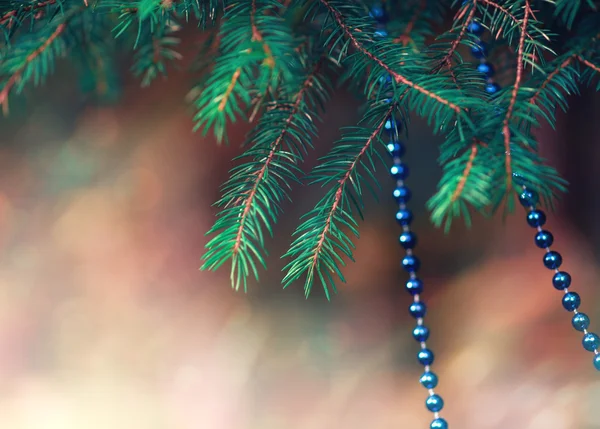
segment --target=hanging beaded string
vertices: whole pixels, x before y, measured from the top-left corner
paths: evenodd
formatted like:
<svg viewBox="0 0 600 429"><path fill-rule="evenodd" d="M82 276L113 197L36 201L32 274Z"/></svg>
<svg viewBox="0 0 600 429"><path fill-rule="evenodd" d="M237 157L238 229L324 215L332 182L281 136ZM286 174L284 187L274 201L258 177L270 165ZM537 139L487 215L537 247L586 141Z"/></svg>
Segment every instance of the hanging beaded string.
<svg viewBox="0 0 600 429"><path fill-rule="evenodd" d="M563 307L568 311L574 313L572 320L572 326L578 331L583 332L583 338L582 343L585 350L594 353L593 363L595 368L600 371L600 336L587 330L590 324L590 318L584 313L578 311L581 303L581 299L578 293L569 290L571 283L571 277L569 273L559 270L562 263L562 256L558 252L551 250L551 246L554 240L553 236L549 231L541 229L546 222L546 214L541 210L536 208L539 198L536 192L523 185L519 199L522 205L528 210L527 219L527 223L538 231L534 239L536 246L546 251L542 261L545 267L555 271L552 282L555 288L564 292L562 303Z"/></svg>
<svg viewBox="0 0 600 429"><path fill-rule="evenodd" d="M538 231L534 239L536 246L546 251L543 261L545 267L555 271L552 282L556 289L564 291L562 302L563 307L568 311L573 312L572 325L576 330L583 333L583 347L588 351L594 353L593 363L595 368L600 371L600 338L597 334L587 331L591 321L586 314L578 311L581 303L581 299L578 293L570 291L571 277L569 273L558 270L562 263L562 256L557 252L550 249L554 239L550 232L541 228L546 222L546 214L541 210L536 208L539 199L536 192L522 185L522 191L518 198L527 211L527 223ZM477 20L473 20L468 26L468 31L476 37L476 44L470 49L474 57L480 60L477 70L484 74L487 81L485 91L492 95L500 91L500 86L491 79L494 74L493 66L486 61L487 49L485 43L479 38L485 29ZM516 183L522 182L520 175L514 174Z"/></svg>
<svg viewBox="0 0 600 429"><path fill-rule="evenodd" d="M420 295L423 290L423 283L416 274L420 267L420 260L414 255L413 250L417 242L417 238L410 228L413 216L407 205L411 197L411 192L404 182L409 173L408 166L401 161L406 149L398 137L402 127L393 115L385 122L385 129L389 138L387 148L393 160L393 164L390 169L390 174L397 184L392 194L398 205L396 219L403 229L399 237L399 242L406 251L406 255L402 260L401 264L403 268L410 276L405 286L407 291L412 295L413 301L409 308L409 312L416 320L416 326L413 330L413 336L420 344L421 348L417 355L418 362L424 366L424 372L420 378L420 382L428 391L429 395L425 402L426 408L434 414L434 418L430 425L430 429L448 429L448 422L439 415L444 405L443 398L434 392L438 382L438 376L430 370L434 360L434 354L427 346L426 342L429 337L430 331L424 324L424 317L426 313L426 305L421 299ZM387 16L384 6L375 6L370 13L377 22L376 36L381 37L388 36L385 27ZM391 83L391 77L386 77L382 83L385 85Z"/></svg>

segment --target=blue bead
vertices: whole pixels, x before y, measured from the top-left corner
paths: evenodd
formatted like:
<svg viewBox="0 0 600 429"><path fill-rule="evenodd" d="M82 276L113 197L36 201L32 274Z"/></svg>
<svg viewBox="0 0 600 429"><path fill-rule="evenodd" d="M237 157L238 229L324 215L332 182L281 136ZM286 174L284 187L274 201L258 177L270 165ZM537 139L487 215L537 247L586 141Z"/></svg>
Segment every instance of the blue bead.
<svg viewBox="0 0 600 429"><path fill-rule="evenodd" d="M484 27L478 22L474 20L469 23L469 24L467 28L468 31L473 34L478 35L482 34L484 30Z"/></svg>
<svg viewBox="0 0 600 429"><path fill-rule="evenodd" d="M431 365L434 361L434 355L432 351L428 349L423 349L421 350L420 350L417 357L418 357L418 361L423 365L428 366L426 365Z"/></svg>
<svg viewBox="0 0 600 429"><path fill-rule="evenodd" d="M600 355L596 355L593 362L595 367L599 372L600 370Z"/></svg>
<svg viewBox="0 0 600 429"><path fill-rule="evenodd" d="M555 269L559 268L562 263L562 259L561 255L557 252L555 251L551 251L549 252L548 252L544 255L543 262L546 268L551 269Z"/></svg>
<svg viewBox="0 0 600 429"><path fill-rule="evenodd" d="M426 406L429 411L434 412L438 412L442 410L444 405L444 401L443 400L439 395L435 394L430 396L429 396L426 401Z"/></svg>
<svg viewBox="0 0 600 429"><path fill-rule="evenodd" d="M425 316L427 308L425 303L421 302L413 302L409 307L409 312L413 318L422 318Z"/></svg>
<svg viewBox="0 0 600 429"><path fill-rule="evenodd" d="M407 209L401 209L396 212L396 219L399 224L403 226L409 225L412 221L413 216L411 211Z"/></svg>
<svg viewBox="0 0 600 429"><path fill-rule="evenodd" d="M399 158L403 156L405 152L405 149L403 145L398 142L391 142L387 144L387 147L388 151L392 157L396 157Z"/></svg>
<svg viewBox="0 0 600 429"><path fill-rule="evenodd" d="M548 231L543 230L543 231L538 232L535 237L535 243L537 247L544 249L549 248L553 243L553 235Z"/></svg>
<svg viewBox="0 0 600 429"><path fill-rule="evenodd" d="M493 95L500 91L501 88L500 87L497 83L493 82L489 82L491 83L487 83L485 87L485 90L488 94Z"/></svg>
<svg viewBox="0 0 600 429"><path fill-rule="evenodd" d="M567 292L564 296L562 300L562 304L565 309L569 311L573 311L580 307L581 301L580 295L575 292Z"/></svg>
<svg viewBox="0 0 600 429"><path fill-rule="evenodd" d="M400 243L404 249L412 249L416 246L417 242L417 238L415 234L413 232L409 231L404 231L399 237L399 241Z"/></svg>
<svg viewBox="0 0 600 429"><path fill-rule="evenodd" d="M529 207L534 206L538 203L539 199L539 198L538 194L534 191L527 189L526 189L521 192L519 196L519 200L524 207Z"/></svg>
<svg viewBox="0 0 600 429"><path fill-rule="evenodd" d="M415 295L420 294L423 290L423 283L419 278L415 278L413 279L409 279L406 283L405 287L408 292L412 295Z"/></svg>
<svg viewBox="0 0 600 429"><path fill-rule="evenodd" d="M413 336L417 342L426 342L429 337L430 332L428 328L422 325L418 325L414 328L413 332Z"/></svg>
<svg viewBox="0 0 600 429"><path fill-rule="evenodd" d="M411 198L412 194L409 188L405 186L399 186L394 189L393 194L393 195L395 199L398 204L403 203L407 203Z"/></svg>
<svg viewBox="0 0 600 429"><path fill-rule="evenodd" d="M580 313L575 314L572 319L572 324L575 329L582 332L583 331L588 328L590 324L590 320L588 316L584 313L578 312Z"/></svg>
<svg viewBox="0 0 600 429"><path fill-rule="evenodd" d="M406 271L410 273L418 271L420 267L420 261L416 256L412 255L406 255L402 260L402 266Z"/></svg>
<svg viewBox="0 0 600 429"><path fill-rule="evenodd" d="M495 73L495 71L492 65L488 63L480 63L477 67L477 71L481 73L487 78L488 78L492 77Z"/></svg>
<svg viewBox="0 0 600 429"><path fill-rule="evenodd" d="M387 19L387 15L385 9L380 5L376 5L371 9L370 16L374 18L376 20L380 22L385 22Z"/></svg>
<svg viewBox="0 0 600 429"><path fill-rule="evenodd" d="M563 290L569 287L571 283L571 277L569 273L562 271L558 271L554 276L552 282L553 280L553 286L558 290Z"/></svg>
<svg viewBox="0 0 600 429"><path fill-rule="evenodd" d="M583 346L586 350L591 352L595 351L599 346L600 348L600 338L597 334L593 333L588 333L586 334L585 334L582 341L583 345Z"/></svg>
<svg viewBox="0 0 600 429"><path fill-rule="evenodd" d="M436 374L430 371L428 371L423 373L419 380L423 387L427 389L434 389L438 384L438 378Z"/></svg>
<svg viewBox="0 0 600 429"><path fill-rule="evenodd" d="M544 225L546 221L546 217L544 212L541 210L537 209L529 212L527 216L527 222L530 226L535 228L540 227Z"/></svg>
<svg viewBox="0 0 600 429"><path fill-rule="evenodd" d="M384 124L384 128L391 134L399 133L401 130L400 124L398 122L395 118L388 118Z"/></svg>
<svg viewBox="0 0 600 429"><path fill-rule="evenodd" d="M442 418L438 418L434 420L433 420L430 425L430 429L448 429L448 424L446 420Z"/></svg>
<svg viewBox="0 0 600 429"><path fill-rule="evenodd" d="M481 42L478 43L471 48L471 52L474 57L478 59L484 58L487 54L487 48L485 43Z"/></svg>
<svg viewBox="0 0 600 429"><path fill-rule="evenodd" d="M390 173L394 179L399 180L403 180L407 178L409 174L409 169L407 165L405 164L399 163L401 164L394 164L390 169Z"/></svg>

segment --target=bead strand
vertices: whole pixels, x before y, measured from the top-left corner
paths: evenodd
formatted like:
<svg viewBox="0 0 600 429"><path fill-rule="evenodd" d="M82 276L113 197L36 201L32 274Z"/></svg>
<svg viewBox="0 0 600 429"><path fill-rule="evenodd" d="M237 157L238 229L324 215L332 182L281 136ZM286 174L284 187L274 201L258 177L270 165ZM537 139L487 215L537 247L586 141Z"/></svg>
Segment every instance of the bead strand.
<svg viewBox="0 0 600 429"><path fill-rule="evenodd" d="M536 208L538 197L536 193L523 185L519 199L522 205L528 210L527 221L530 226L538 230L534 240L537 247L546 250L543 261L545 267L555 271L552 282L555 288L563 291L562 305L568 311L573 312L572 325L576 330L583 333L582 343L585 350L595 353L593 363L595 368L600 371L600 338L597 334L587 331L591 321L588 316L578 310L581 304L581 299L578 293L570 290L571 278L569 273L559 270L562 263L562 256L557 252L550 249L554 240L553 236L549 231L542 229L546 221L546 214L541 210ZM487 47L480 37L484 30L483 26L475 18L468 26L467 30L476 37L476 44L470 49L474 57L480 59L480 63L477 68L479 72L483 73L487 81L485 90L492 96L500 90L500 86L491 79L494 73L493 66L486 61ZM519 175L515 174L516 180L520 179Z"/></svg>
<svg viewBox="0 0 600 429"><path fill-rule="evenodd" d="M404 183L409 174L409 167L401 161L405 151L405 146L399 141L400 125L392 114L387 120L384 127L389 138L387 149L394 162L390 168L390 174L397 184L392 194L398 205L396 219L403 229L399 237L400 245L405 249L406 254L401 263L404 270L408 272L409 278L405 284L406 290L413 296L413 301L409 307L409 312L416 320L416 325L412 333L415 340L419 343L421 348L417 355L417 359L424 367L424 372L420 378L421 385L427 389L429 395L425 402L426 408L433 413L434 418L430 425L430 429L448 429L448 422L439 415L444 406L444 400L434 390L438 384L438 376L430 370L434 360L434 353L426 346L430 333L429 329L424 323L424 319L427 309L426 305L421 299L420 295L423 289L423 283L416 274L420 267L420 261L413 251L417 243L417 238L410 228L413 217L412 212L406 207L412 196L411 190ZM378 22L376 35L380 37L388 36L384 25L387 20L385 9L380 6L372 9L371 16ZM392 78L382 79L384 85L389 84Z"/></svg>
<svg viewBox="0 0 600 429"><path fill-rule="evenodd" d="M519 199L522 205L528 210L527 217L527 223L533 228L537 229L537 233L534 240L537 247L542 248L546 252L543 258L543 262L545 267L555 272L552 282L555 289L563 291L562 305L568 311L573 313L572 322L572 326L578 331L583 333L583 338L582 343L585 350L594 353L593 363L595 368L600 371L600 338L597 334L587 331L591 321L585 313L578 311L581 304L581 299L578 293L570 290L571 280L570 274L564 271L559 270L562 263L562 256L557 252L550 249L554 240L553 236L549 231L542 229L546 222L546 216L544 212L536 207L539 199L537 193L523 186Z"/></svg>
<svg viewBox="0 0 600 429"><path fill-rule="evenodd" d="M410 227L413 216L407 205L411 198L411 192L404 182L409 173L408 167L403 163L401 158L404 154L405 149L398 139L398 124L392 116L386 123L386 129L389 129L390 141L388 145L388 150L393 159L393 164L390 170L391 177L396 180L396 187L392 193L398 205L398 210L396 214L396 219L403 229L399 237L400 245L406 250L406 255L402 260L401 264L404 270L410 275L405 285L406 290L412 295L413 301L409 307L409 312L416 320L416 325L413 331L413 337L420 343L421 349L418 353L417 359L424 367L424 372L420 378L420 383L428 390L429 396L426 401L426 406L428 410L434 413L434 419L430 425L430 429L448 429L448 423L439 414L444 405L443 398L434 392L438 384L438 376L430 370L434 360L434 353L426 346L430 333L429 328L423 323L427 308L420 296L423 290L423 281L416 276L420 266L420 261L414 253L414 249L417 243L417 237Z"/></svg>

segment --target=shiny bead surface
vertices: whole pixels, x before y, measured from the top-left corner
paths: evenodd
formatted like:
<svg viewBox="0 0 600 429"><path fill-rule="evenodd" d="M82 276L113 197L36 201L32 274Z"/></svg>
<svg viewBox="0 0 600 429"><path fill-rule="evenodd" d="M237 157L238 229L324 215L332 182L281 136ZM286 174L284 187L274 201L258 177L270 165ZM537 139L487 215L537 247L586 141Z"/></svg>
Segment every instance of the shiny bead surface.
<svg viewBox="0 0 600 429"><path fill-rule="evenodd" d="M467 30L471 33L476 35L480 35L484 32L484 27L478 22L474 20L468 25Z"/></svg>
<svg viewBox="0 0 600 429"><path fill-rule="evenodd" d="M434 412L438 412L442 410L444 405L444 402L440 395L435 394L430 396L429 396L426 401L426 406L429 411Z"/></svg>
<svg viewBox="0 0 600 429"><path fill-rule="evenodd" d="M553 277L553 286L558 290L563 290L567 288L571 285L571 277L569 273L562 271L558 271Z"/></svg>
<svg viewBox="0 0 600 429"><path fill-rule="evenodd" d="M429 337L429 329L426 327L422 325L417 325L413 330L413 336L416 341L421 342L426 342Z"/></svg>
<svg viewBox="0 0 600 429"><path fill-rule="evenodd" d="M387 144L387 147L388 151L392 157L402 157L405 153L405 149L403 145L397 142L391 142Z"/></svg>
<svg viewBox="0 0 600 429"><path fill-rule="evenodd" d="M431 365L434 361L434 355L432 351L428 349L424 349L420 350L417 356L419 362L423 365Z"/></svg>
<svg viewBox="0 0 600 429"><path fill-rule="evenodd" d="M409 188L405 186L399 186L394 189L393 194L393 195L395 199L398 204L403 203L407 203L411 198L412 194Z"/></svg>
<svg viewBox="0 0 600 429"><path fill-rule="evenodd" d="M410 231L404 231L399 237L399 241L400 243L404 249L412 249L416 246L417 242L417 239L416 234Z"/></svg>
<svg viewBox="0 0 600 429"><path fill-rule="evenodd" d="M400 225L404 226L409 225L412 221L413 216L411 211L407 209L401 209L396 212L396 220Z"/></svg>
<svg viewBox="0 0 600 429"><path fill-rule="evenodd" d="M600 370L600 355L596 355L593 360L594 366L599 372Z"/></svg>
<svg viewBox="0 0 600 429"><path fill-rule="evenodd" d="M553 235L548 231L542 230L537 233L534 240L537 247L544 249L549 248L553 243Z"/></svg>
<svg viewBox="0 0 600 429"><path fill-rule="evenodd" d="M430 429L448 429L448 424L446 420L442 418L438 418L434 420L433 420L430 425Z"/></svg>
<svg viewBox="0 0 600 429"><path fill-rule="evenodd" d="M384 23L387 19L387 15L385 9L382 5L376 5L371 8L370 16L374 18L377 22Z"/></svg>
<svg viewBox="0 0 600 429"><path fill-rule="evenodd" d="M487 63L480 63L477 67L477 71L483 74L486 78L490 78L491 77L495 74L495 70L491 64Z"/></svg>
<svg viewBox="0 0 600 429"><path fill-rule="evenodd" d="M377 29L374 34L379 37L384 37L388 36L388 32L384 29Z"/></svg>
<svg viewBox="0 0 600 429"><path fill-rule="evenodd" d="M409 169L407 165L402 163L397 163L399 164L394 164L390 169L390 173L393 178L397 180L403 180L407 178L409 174Z"/></svg>
<svg viewBox="0 0 600 429"><path fill-rule="evenodd" d="M575 292L568 292L563 296L562 303L562 304L565 309L569 311L573 311L580 307L581 301L580 295Z"/></svg>
<svg viewBox="0 0 600 429"><path fill-rule="evenodd" d="M592 352L597 349L600 345L600 338L597 334L593 333L588 333L584 335L582 342L584 349L588 351Z"/></svg>
<svg viewBox="0 0 600 429"><path fill-rule="evenodd" d="M418 302L413 302L409 307L409 312L413 318L423 318L426 314L427 309L426 304L420 301Z"/></svg>
<svg viewBox="0 0 600 429"><path fill-rule="evenodd" d="M572 326L577 330L582 332L583 331L588 328L590 324L590 320L588 316L584 313L579 313L575 314L572 319Z"/></svg>
<svg viewBox="0 0 600 429"><path fill-rule="evenodd" d="M493 82L489 83L487 83L484 89L488 94L493 95L500 91L501 88L500 87L497 83Z"/></svg>
<svg viewBox="0 0 600 429"><path fill-rule="evenodd" d="M420 267L420 261L416 256L412 255L408 255L403 258L402 263L402 267L409 273L418 271Z"/></svg>
<svg viewBox="0 0 600 429"><path fill-rule="evenodd" d="M430 371L424 372L419 381L426 389L434 389L438 384L438 378L436 374Z"/></svg>
<svg viewBox="0 0 600 429"><path fill-rule="evenodd" d="M520 203L525 207L529 207L534 206L538 203L539 199L539 197L537 193L531 190L527 189L525 189L520 193L519 198Z"/></svg>
<svg viewBox="0 0 600 429"><path fill-rule="evenodd" d="M546 268L551 269L555 269L559 268L562 263L562 259L561 255L557 252L555 251L551 251L549 252L548 252L544 255L543 262Z"/></svg>
<svg viewBox="0 0 600 429"><path fill-rule="evenodd" d="M527 222L530 226L535 228L543 226L546 222L546 217L544 212L540 210L536 209L528 213L527 218Z"/></svg>
<svg viewBox="0 0 600 429"><path fill-rule="evenodd" d="M471 52L474 57L478 59L484 58L487 54L487 48L485 44L486 43L480 42L479 43L471 47Z"/></svg>
<svg viewBox="0 0 600 429"><path fill-rule="evenodd" d="M421 293L423 290L423 283L420 279L416 278L412 279L410 279L407 281L405 286L407 291L412 295L416 295Z"/></svg>

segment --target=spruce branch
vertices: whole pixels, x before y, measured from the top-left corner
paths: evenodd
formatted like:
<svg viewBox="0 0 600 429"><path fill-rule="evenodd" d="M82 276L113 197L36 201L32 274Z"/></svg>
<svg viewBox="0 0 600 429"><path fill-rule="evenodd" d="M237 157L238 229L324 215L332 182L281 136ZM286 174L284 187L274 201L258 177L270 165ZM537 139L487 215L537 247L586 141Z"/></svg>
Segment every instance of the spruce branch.
<svg viewBox="0 0 600 429"><path fill-rule="evenodd" d="M206 245L208 250L204 256L204 269L215 269L231 258L231 281L233 289L246 288L246 281L251 269L257 279L256 263L265 264L266 251L264 247L263 228L271 234L284 198L289 198L288 192L293 182L298 182L301 173L297 165L301 162L316 131L314 119L325 102L331 90L322 74L326 59L320 59L299 85L297 92L287 99L278 100L269 107L247 140L251 146L240 158L246 161L233 170L231 177L224 186L225 194L217 204L223 209L218 220L209 232L218 234Z"/></svg>
<svg viewBox="0 0 600 429"><path fill-rule="evenodd" d="M283 279L284 288L305 275L305 297L309 297L314 281L318 279L323 287L326 297L330 300L330 290L336 291L333 275L337 275L341 281L345 281L339 266L344 266L343 256L352 260L352 241L343 229L347 228L358 238L357 223L353 216L354 209L361 215L362 205L362 186L366 185L365 180L372 180L374 167L374 145L380 141L380 134L386 122L398 107L394 102L386 106L380 103L369 106L362 121L363 127L347 129L341 140L336 143L331 151L314 170L311 175L312 183L322 183L323 186L334 185L309 213L304 216L304 220L294 233L295 238L284 258L293 259L283 268L286 273ZM359 167L363 169L367 177L360 173Z"/></svg>

